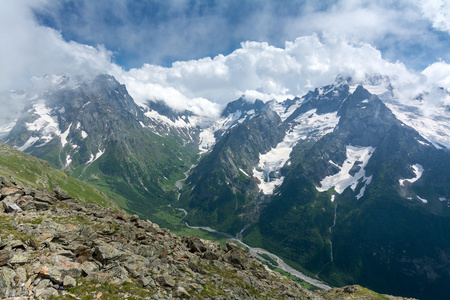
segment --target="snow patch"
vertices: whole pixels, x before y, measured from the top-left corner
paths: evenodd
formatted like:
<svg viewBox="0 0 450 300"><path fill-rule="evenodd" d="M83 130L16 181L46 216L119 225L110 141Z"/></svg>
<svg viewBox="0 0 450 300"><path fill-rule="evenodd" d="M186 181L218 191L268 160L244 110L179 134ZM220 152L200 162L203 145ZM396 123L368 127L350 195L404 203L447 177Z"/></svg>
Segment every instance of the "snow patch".
<svg viewBox="0 0 450 300"><path fill-rule="evenodd" d="M199 135L200 142L199 143L199 147L200 153L204 153L208 151L214 145L216 141L213 128L206 128L208 129L204 129Z"/></svg>
<svg viewBox="0 0 450 300"><path fill-rule="evenodd" d="M85 131L81 131L81 135L84 140L88 135Z"/></svg>
<svg viewBox="0 0 450 300"><path fill-rule="evenodd" d="M410 179L399 179L399 182L401 186L404 186L404 182L407 181L412 184L413 183L419 179L422 176L424 169L420 164L416 164L412 166L410 167L412 167L415 174L415 177Z"/></svg>
<svg viewBox="0 0 450 300"><path fill-rule="evenodd" d="M275 101L270 102L270 107L273 111L277 113L283 122L298 108L301 106L301 101L297 101L286 109L284 105L284 102L280 102L273 100Z"/></svg>
<svg viewBox="0 0 450 300"><path fill-rule="evenodd" d="M432 146L430 144L420 140L416 140L421 144L427 146Z"/></svg>
<svg viewBox="0 0 450 300"><path fill-rule="evenodd" d="M24 151L35 143L39 140L39 137L30 137L25 144L18 148L18 150L23 151Z"/></svg>
<svg viewBox="0 0 450 300"><path fill-rule="evenodd" d="M200 139L199 146L200 153L204 153L210 150L212 146L216 143L215 133L218 131L222 131L224 132L230 128L235 124L244 122L246 120L247 116L251 117L255 115L255 111L253 109L246 114L244 114L239 110L226 117L220 119L216 121L210 126L203 129L199 136Z"/></svg>
<svg viewBox="0 0 450 300"><path fill-rule="evenodd" d="M89 161L86 162L86 164L89 164L93 162L99 158L100 156L104 154L105 150L101 150L99 149L95 156L92 153L91 155L91 159L90 157Z"/></svg>
<svg viewBox="0 0 450 300"><path fill-rule="evenodd" d="M424 199L417 195L417 198L425 204L429 202L425 199Z"/></svg>
<svg viewBox="0 0 450 300"><path fill-rule="evenodd" d="M404 106L394 103L385 103L388 108L393 112L397 119L398 119L407 125L415 129L420 135L433 144L437 148L441 150L443 146L450 150L450 116L446 110L442 107L434 109L427 107L427 114L425 115L418 112L423 108L418 104L415 106Z"/></svg>
<svg viewBox="0 0 450 300"><path fill-rule="evenodd" d="M66 160L65 168L69 166L72 161L71 156L68 154L67 153Z"/></svg>
<svg viewBox="0 0 450 300"><path fill-rule="evenodd" d="M331 195L331 202L334 202L335 198L335 195Z"/></svg>
<svg viewBox="0 0 450 300"><path fill-rule="evenodd" d="M288 135L288 137L291 133L295 135L297 140L309 140L313 139L317 140L329 133L332 132L337 125L339 121L339 116L337 116L337 112L335 112L324 114L316 114L316 109L312 109L293 120L292 124L295 124Z"/></svg>
<svg viewBox="0 0 450 300"><path fill-rule="evenodd" d="M248 177L251 177L241 168L239 168L239 172L240 171L245 175Z"/></svg>
<svg viewBox="0 0 450 300"><path fill-rule="evenodd" d="M322 187L316 187L319 192L324 192L334 187L336 192L340 194L349 186L354 191L361 180L365 183L357 196L357 200L363 196L366 186L370 184L373 176L365 177L365 168L375 150L373 147L359 147L350 145L346 147L346 153L347 159L344 161L343 165L339 167L340 171L336 174L325 177L320 183ZM359 166L359 170L354 174L349 174L353 166Z"/></svg>
<svg viewBox="0 0 450 300"><path fill-rule="evenodd" d="M285 164L288 161L293 148L300 140L314 139L318 139L333 130L339 121L339 117L335 114L337 112L320 115L316 114L316 109L313 109L300 116L293 121L294 125L279 144L268 152L264 154L259 154L259 164L253 171L253 175L261 181L258 185L259 189L266 195L273 194L274 189L283 183L284 178L278 174L276 174Z"/></svg>
<svg viewBox="0 0 450 300"><path fill-rule="evenodd" d="M89 101L85 103L81 108L82 109L91 103L91 101Z"/></svg>
<svg viewBox="0 0 450 300"><path fill-rule="evenodd" d="M34 104L32 109L37 116L37 119L30 123L25 124L29 131L38 131L40 134L40 139L44 140L46 144L56 135L61 135L57 121L51 116L51 110L46 107L44 99L37 102L39 103Z"/></svg>
<svg viewBox="0 0 450 300"><path fill-rule="evenodd" d="M364 185L360 190L360 191L356 197L358 201L363 195L364 195L366 187L370 184L372 180L372 176L366 177L364 176L363 182L364 180Z"/></svg>
<svg viewBox="0 0 450 300"><path fill-rule="evenodd" d="M5 124L1 126L0 127L0 136L5 136L10 132L17 122L17 119L15 119L15 120L9 123Z"/></svg>
<svg viewBox="0 0 450 300"><path fill-rule="evenodd" d="M181 128L189 128L193 126L188 122L180 118L178 118L174 121L167 117L162 115L155 111L151 110L144 113L145 116L159 123L162 123L168 125L172 127Z"/></svg>
<svg viewBox="0 0 450 300"><path fill-rule="evenodd" d="M68 142L67 141L68 134L70 133L70 129L72 125L72 123L71 123L66 131L60 135L62 147L63 149L64 147Z"/></svg>

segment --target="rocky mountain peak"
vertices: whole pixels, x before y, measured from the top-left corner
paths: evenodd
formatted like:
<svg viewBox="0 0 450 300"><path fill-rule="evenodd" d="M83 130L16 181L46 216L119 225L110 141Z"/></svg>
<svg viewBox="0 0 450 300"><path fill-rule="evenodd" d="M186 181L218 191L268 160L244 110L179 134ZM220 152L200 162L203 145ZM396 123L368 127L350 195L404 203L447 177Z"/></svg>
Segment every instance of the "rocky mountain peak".
<svg viewBox="0 0 450 300"><path fill-rule="evenodd" d="M262 100L258 99L257 99L252 103L248 101L243 97L240 98L227 104L225 108L222 113L222 117L225 117L238 111L245 112L247 112L251 110L255 110L255 113L258 113L264 108L265 104Z"/></svg>

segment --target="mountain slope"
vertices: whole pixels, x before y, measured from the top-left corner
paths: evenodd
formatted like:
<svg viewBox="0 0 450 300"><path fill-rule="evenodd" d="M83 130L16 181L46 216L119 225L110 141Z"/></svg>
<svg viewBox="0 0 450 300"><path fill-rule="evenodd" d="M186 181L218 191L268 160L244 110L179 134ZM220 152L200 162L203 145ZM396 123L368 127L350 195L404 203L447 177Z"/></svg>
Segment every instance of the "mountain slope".
<svg viewBox="0 0 450 300"><path fill-rule="evenodd" d="M398 103L392 97L385 79L375 78L360 86L354 84L351 78L338 77L334 83L314 90L299 98L276 101L248 103L243 97L228 104L220 118L207 127L201 119L188 111L178 112L168 107L162 102L149 102L139 108L124 88L112 76L102 75L91 82L74 82L64 77L42 79L51 81L22 94L28 106L6 138L8 144L47 160L78 178L92 183L117 201L123 208L166 226L175 218L178 225L206 226L234 235L254 247L262 247L282 257L301 270L333 285L361 283L378 291L430 299L443 299L448 292L450 246L447 237L450 226L450 154L446 146L447 135L427 129L410 127L399 119ZM408 124L417 125L408 114ZM368 91L379 93L381 98Z"/></svg>
<svg viewBox="0 0 450 300"><path fill-rule="evenodd" d="M244 299L354 299L399 299L390 296L380 295L359 286L351 286L340 289L317 292L307 291L298 284L270 270L244 250L231 243L224 249L218 244L192 237L178 237L154 223L140 219L117 210L113 211L93 204L79 203L69 196L62 200L56 192L43 193L26 186L19 186L7 180L0 178L0 282L0 298L5 299L21 298L26 299L89 299L93 298L118 299ZM9 210L13 200L24 209L18 213ZM50 205L36 205L44 196Z"/></svg>
<svg viewBox="0 0 450 300"><path fill-rule="evenodd" d="M311 147L297 145L291 156L292 163L283 184L261 217L253 232L249 231L249 238L257 233L264 237L262 244L265 248L284 252L283 256L288 257L328 282L339 285L352 282L359 282L376 290L397 294L413 295L431 299L441 298L448 292L444 287L449 275L448 270L449 241L444 238L450 227L449 210L445 199L449 198L447 187L449 182L448 171L450 160L449 153L424 144L424 139L396 119L377 98L358 88L340 110L340 120L336 129ZM409 180L420 176L414 172L416 165L425 170L417 181ZM366 107L361 111L358 107Z"/></svg>
<svg viewBox="0 0 450 300"><path fill-rule="evenodd" d="M124 86L119 84L112 76L100 75L91 82L72 83L68 77L58 85L42 90L30 90L36 93L30 96L24 113L6 138L8 144L16 147L21 150L48 161L55 167L67 170L75 177L94 185L106 193L125 209L148 217L154 213L156 207L166 204L168 200L176 197L175 181L182 178L183 174L191 165L191 161L198 151L197 144L193 142L197 133L195 128L182 129L172 126L162 126L158 112L150 106L143 108L136 105Z"/></svg>
<svg viewBox="0 0 450 300"><path fill-rule="evenodd" d="M332 284L338 285L360 282L378 291L415 296L426 299L441 298L449 292L444 286L448 277L450 246L446 235L450 228L449 187L450 153L445 149L438 149L412 128L401 122L381 100L361 86L351 89L346 80L339 80L334 84L315 90L300 98L283 102L268 102L264 112L240 123L228 131L214 147L209 155L204 157L189 179L182 198L188 211L187 218L191 224L208 226L243 236L247 243L267 249L282 256L298 267ZM277 122L265 123L252 127L251 123L269 113L276 113ZM261 136L267 137L268 144L248 147Z"/></svg>
<svg viewBox="0 0 450 300"><path fill-rule="evenodd" d="M203 225L217 224L221 230L228 231L235 233L245 225L238 217L249 199L254 199L258 194L257 181L248 176L251 171L251 167L258 162L258 153L267 151L276 145L280 140L280 134L277 130L281 121L278 115L270 110L265 110L260 114L233 128L215 145L213 151L204 157L188 179L188 184L193 187L188 197L183 195L181 199L182 203L189 201L189 207L193 208L187 218L189 220L200 220L196 224Z"/></svg>
<svg viewBox="0 0 450 300"><path fill-rule="evenodd" d="M103 206L117 209L116 204L103 194L88 184L77 180L69 176L63 171L54 169L50 167L49 163L17 150L0 142L0 176L6 178L12 175L11 181L32 187L52 191L57 191L66 192L73 195L77 195L77 201L98 204Z"/></svg>

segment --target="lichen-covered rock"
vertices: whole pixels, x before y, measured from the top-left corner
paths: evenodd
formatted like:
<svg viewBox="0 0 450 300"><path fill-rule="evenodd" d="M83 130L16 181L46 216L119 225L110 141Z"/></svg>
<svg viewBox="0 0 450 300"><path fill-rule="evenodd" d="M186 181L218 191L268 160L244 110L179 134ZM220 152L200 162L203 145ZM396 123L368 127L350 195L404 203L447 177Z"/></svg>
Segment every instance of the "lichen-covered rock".
<svg viewBox="0 0 450 300"><path fill-rule="evenodd" d="M164 273L164 274L156 278L156 280L159 284L160 286L165 287L173 287L175 286L175 282L172 276L166 273Z"/></svg>
<svg viewBox="0 0 450 300"><path fill-rule="evenodd" d="M14 293L15 285L14 278L16 274L14 270L8 267L2 267L0 270L0 298L5 298L9 297Z"/></svg>
<svg viewBox="0 0 450 300"><path fill-rule="evenodd" d="M64 288L68 288L75 287L76 285L76 280L72 277L68 275L67 274L64 278L63 282L63 286Z"/></svg>
<svg viewBox="0 0 450 300"><path fill-rule="evenodd" d="M29 257L27 253L17 252L13 252L11 258L10 256L9 264L13 265L20 264L24 264L28 262L29 261Z"/></svg>
<svg viewBox="0 0 450 300"><path fill-rule="evenodd" d="M93 255L96 259L104 264L117 259L124 255L124 253L118 249L106 244L103 245L95 246L95 250Z"/></svg>

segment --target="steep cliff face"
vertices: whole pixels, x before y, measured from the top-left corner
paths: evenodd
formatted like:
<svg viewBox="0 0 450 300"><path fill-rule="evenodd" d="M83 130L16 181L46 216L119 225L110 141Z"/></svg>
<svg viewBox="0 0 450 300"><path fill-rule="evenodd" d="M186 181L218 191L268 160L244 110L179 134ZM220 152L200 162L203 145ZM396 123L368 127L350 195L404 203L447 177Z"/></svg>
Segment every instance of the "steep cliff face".
<svg viewBox="0 0 450 300"><path fill-rule="evenodd" d="M132 216L118 210L110 210L93 204L79 203L62 190L49 191L39 190L18 184L12 179L1 177L0 184L0 297L13 299L86 298L121 299L125 298L144 299L311 299L343 299L358 296L362 299L378 299L379 295L357 286L333 291L311 292L304 289L297 284L268 269L245 251L230 242L224 250L219 244L192 237L178 237L154 223L142 220L136 215Z"/></svg>

